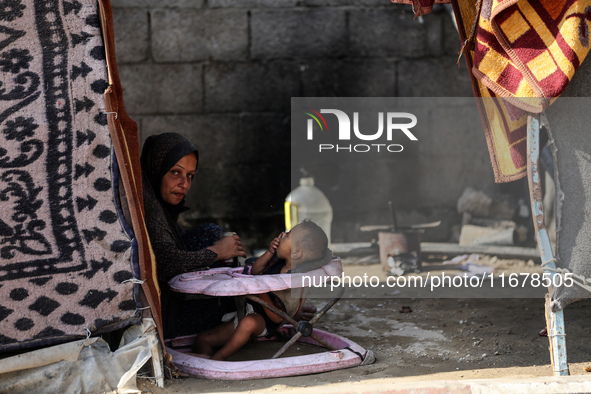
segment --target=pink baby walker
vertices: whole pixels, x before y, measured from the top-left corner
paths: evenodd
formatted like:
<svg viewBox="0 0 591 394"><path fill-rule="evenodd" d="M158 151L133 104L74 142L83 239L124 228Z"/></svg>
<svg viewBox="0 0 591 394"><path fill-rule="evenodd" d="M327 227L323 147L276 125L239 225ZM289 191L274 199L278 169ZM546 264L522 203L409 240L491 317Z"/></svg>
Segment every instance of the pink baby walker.
<svg viewBox="0 0 591 394"><path fill-rule="evenodd" d="M235 297L239 311L244 310L240 306L244 304L246 298L258 303L280 316L288 323L277 330L291 338L271 359L244 361L217 361L196 357L189 354L195 335L166 340L167 351L172 357L179 370L192 376L210 379L231 380L240 380L290 376L324 372L373 363L375 359L372 352L341 336L312 327L342 296L345 288L340 288L335 298L331 299L309 322L297 322L280 310L261 299L256 295L275 291L303 288L332 276L341 276L342 266L340 258L334 257L325 266L309 272L293 274L257 275L242 274L244 267L230 268L218 268L178 275L169 282L171 289L176 292L214 296L228 296ZM325 352L313 354L279 358L285 351L296 342L305 343L326 348Z"/></svg>

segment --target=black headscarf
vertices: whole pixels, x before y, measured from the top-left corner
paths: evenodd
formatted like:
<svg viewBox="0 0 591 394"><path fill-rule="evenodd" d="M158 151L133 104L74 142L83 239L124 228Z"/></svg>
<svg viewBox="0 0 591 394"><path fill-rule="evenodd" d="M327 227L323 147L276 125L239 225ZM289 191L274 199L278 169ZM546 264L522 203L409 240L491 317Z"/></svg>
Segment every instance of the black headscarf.
<svg viewBox="0 0 591 394"><path fill-rule="evenodd" d="M164 134L154 135L147 138L144 144L141 155L142 178L144 191L144 204L147 209L154 209L154 200L163 208L167 221L175 234L175 240L179 247L184 248L179 232L177 222L179 214L188 209L185 205L185 198L178 205L172 205L163 200L160 191L163 177L178 161L190 153L195 153L198 165L199 159L198 150L188 139L181 135L176 133L162 133Z"/></svg>

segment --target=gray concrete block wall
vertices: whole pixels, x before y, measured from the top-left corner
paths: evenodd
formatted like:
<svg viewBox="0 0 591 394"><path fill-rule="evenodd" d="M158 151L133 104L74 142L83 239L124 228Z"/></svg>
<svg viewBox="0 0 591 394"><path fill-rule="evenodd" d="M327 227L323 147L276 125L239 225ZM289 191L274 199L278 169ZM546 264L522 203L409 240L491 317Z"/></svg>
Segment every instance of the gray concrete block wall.
<svg viewBox="0 0 591 394"><path fill-rule="evenodd" d="M131 115L203 113L203 69L201 65L188 63L167 64L145 63L126 65L122 64L119 68L120 75L124 89L124 98L126 107Z"/></svg>
<svg viewBox="0 0 591 394"><path fill-rule="evenodd" d="M205 67L205 87L206 91L205 108L207 112L241 112L246 111L250 112L285 111L289 112L291 97L299 95L300 91L299 87L300 83L299 69L296 63L288 61L274 61L272 62L223 63L210 64Z"/></svg>
<svg viewBox="0 0 591 394"><path fill-rule="evenodd" d="M149 14L147 10L140 8L123 8L114 13L113 17L117 32L115 40L118 64L134 63L138 63L147 61L149 56Z"/></svg>
<svg viewBox="0 0 591 394"><path fill-rule="evenodd" d="M307 8L303 9L294 9L287 12L281 9L271 10L253 10L251 16L251 55L253 59L300 58L327 58L342 57L348 55L346 44L347 37L346 14L345 9L317 8Z"/></svg>
<svg viewBox="0 0 591 394"><path fill-rule="evenodd" d="M283 200L297 184L297 172L290 168L290 97L359 96L473 96L465 65L456 66L459 41L448 13L440 11L415 20L410 6L392 4L387 0L130 0L112 0L118 61L127 112L138 122L142 141L151 134L175 130L193 139L200 150L200 163L196 181L188 197L193 219L213 221L241 233L249 246L263 246L283 227ZM394 184L405 184L405 190L397 197L402 216L414 220L435 220L439 217L454 218L454 198L460 195L467 183L476 188L494 188L480 123L476 119L473 132L480 137L466 140L466 130L447 136L447 144L463 147L461 154L478 154L478 165L472 174L443 177L435 170L455 160L437 153L428 143L411 152L400 162L375 163L375 167ZM360 240L359 224L382 220L384 215L380 210L340 203L336 197L334 232L336 242ZM364 171L360 168L344 168L329 179L317 179L317 185L328 190L340 179L342 188L353 187L356 193L364 193L361 185L347 185L347 171ZM393 191L389 188L375 194L375 202L385 198ZM451 171L465 171L465 160L458 160ZM446 192L429 192L435 188L444 188ZM356 201L354 193L348 201Z"/></svg>
<svg viewBox="0 0 591 394"><path fill-rule="evenodd" d="M212 10L190 9L156 9L151 12L151 33L152 55L155 62L161 63L170 62L181 63L205 61L211 58L224 61L242 60L246 58L248 49L248 16L246 10Z"/></svg>
<svg viewBox="0 0 591 394"><path fill-rule="evenodd" d="M172 8L180 7L183 8L200 8L204 6L206 0L168 0L164 2L160 0L113 0L111 4L113 8L136 7L144 8L145 7Z"/></svg>

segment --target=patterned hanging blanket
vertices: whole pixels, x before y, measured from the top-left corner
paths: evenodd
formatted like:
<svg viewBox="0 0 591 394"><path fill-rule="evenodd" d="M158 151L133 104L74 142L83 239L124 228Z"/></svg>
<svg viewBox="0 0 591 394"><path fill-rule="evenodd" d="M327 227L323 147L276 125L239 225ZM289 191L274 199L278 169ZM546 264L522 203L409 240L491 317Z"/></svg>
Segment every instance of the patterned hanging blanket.
<svg viewBox="0 0 591 394"><path fill-rule="evenodd" d="M546 109L564 90L589 51L589 22L591 18L591 0L482 0L474 37L470 37L477 10L476 0L453 0L461 41L468 42L465 54L479 106L495 176L496 182L506 182L522 178L526 173L526 129L527 112L539 113Z"/></svg>
<svg viewBox="0 0 591 394"><path fill-rule="evenodd" d="M138 318L137 287L129 279L139 277L136 241L122 214L119 199L118 168L108 127L104 93L109 84L97 2L90 0L13 0L0 2L0 318L0 351L43 345L84 337L88 334L107 331L136 322Z"/></svg>
<svg viewBox="0 0 591 394"><path fill-rule="evenodd" d="M565 89L589 51L589 29L587 20L591 20L591 1L566 0L561 1L517 0L506 1L483 0L474 47L472 72L478 80L481 97L502 97L504 100L484 99L485 128L496 180L502 182L520 178L526 175L526 132L527 112L539 113L546 109Z"/></svg>

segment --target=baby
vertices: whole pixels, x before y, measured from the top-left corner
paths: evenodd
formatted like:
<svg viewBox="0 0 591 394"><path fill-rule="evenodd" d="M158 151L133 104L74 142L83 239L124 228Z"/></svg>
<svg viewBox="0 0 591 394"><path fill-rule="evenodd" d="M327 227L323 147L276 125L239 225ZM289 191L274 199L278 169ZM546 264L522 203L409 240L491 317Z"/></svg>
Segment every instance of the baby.
<svg viewBox="0 0 591 394"><path fill-rule="evenodd" d="M309 271L320 267L328 262L330 258L330 253L327 236L319 226L309 220L305 220L287 233L282 233L270 243L269 249L260 257L256 260L251 269L251 275L259 275ZM193 351L202 357L218 360L225 360L245 345L252 336L262 336L271 337L284 322L282 318L257 303L248 300L246 306L246 315L239 322L237 317L198 335L193 346ZM262 299L284 311L291 316L295 317L304 299L291 299L289 289L280 292L257 295ZM221 347L218 351L214 353L216 347Z"/></svg>

